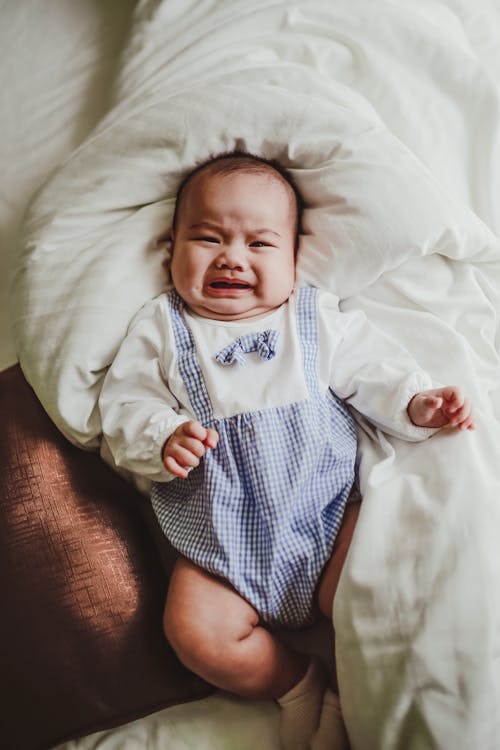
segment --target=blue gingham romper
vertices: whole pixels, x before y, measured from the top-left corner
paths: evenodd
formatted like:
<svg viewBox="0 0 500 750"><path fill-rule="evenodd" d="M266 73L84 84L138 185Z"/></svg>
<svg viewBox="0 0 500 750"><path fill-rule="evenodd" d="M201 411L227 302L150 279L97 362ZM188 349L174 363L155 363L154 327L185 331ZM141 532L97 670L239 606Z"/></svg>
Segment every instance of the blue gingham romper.
<svg viewBox="0 0 500 750"><path fill-rule="evenodd" d="M298 288L297 321L308 394L307 400L219 419L215 417L196 354L194 340L182 313L184 303L175 291L168 295L179 369L196 419L206 427L214 428L220 436L216 449L207 451L199 466L191 471L187 478L153 484L151 499L161 527L172 545L183 555L204 569L229 581L239 593L251 603L266 624L299 627L309 623L315 618L314 596L320 574L331 553L353 482L357 440L354 420L347 408L329 389L324 396L320 392L317 374L318 331L315 288ZM237 369L235 365L235 389L237 385Z"/></svg>

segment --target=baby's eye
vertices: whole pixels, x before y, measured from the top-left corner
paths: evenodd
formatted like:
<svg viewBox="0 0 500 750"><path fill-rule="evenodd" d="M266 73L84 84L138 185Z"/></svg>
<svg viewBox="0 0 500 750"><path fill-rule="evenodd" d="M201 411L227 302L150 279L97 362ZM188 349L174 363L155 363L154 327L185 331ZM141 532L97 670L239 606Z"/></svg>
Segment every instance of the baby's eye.
<svg viewBox="0 0 500 750"><path fill-rule="evenodd" d="M197 241L209 242L214 243L218 243L219 241L216 237L210 236L203 236L199 237L195 237L194 240Z"/></svg>
<svg viewBox="0 0 500 750"><path fill-rule="evenodd" d="M250 242L250 247L257 247L257 248L269 246L269 243L268 243L261 241L255 241L251 243Z"/></svg>

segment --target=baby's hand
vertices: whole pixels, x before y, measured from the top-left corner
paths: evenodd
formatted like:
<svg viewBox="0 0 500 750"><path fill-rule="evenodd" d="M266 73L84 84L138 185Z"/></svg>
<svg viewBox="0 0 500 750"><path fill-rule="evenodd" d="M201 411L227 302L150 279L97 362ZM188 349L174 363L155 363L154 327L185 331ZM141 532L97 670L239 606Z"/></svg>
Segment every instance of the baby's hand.
<svg viewBox="0 0 500 750"><path fill-rule="evenodd" d="M461 430L473 430L475 426L474 419L474 409L469 399L465 398L461 389L456 386L448 386L443 388L421 392L415 395L411 400L407 409L409 417L415 425L423 427L440 428L446 426L454 426Z"/></svg>
<svg viewBox="0 0 500 750"><path fill-rule="evenodd" d="M178 477L187 478L189 469L199 466L200 459L205 453L207 448L215 448L218 441L218 434L215 430L204 428L199 422L192 420L181 424L174 432L165 443L162 452L163 462L168 471Z"/></svg>

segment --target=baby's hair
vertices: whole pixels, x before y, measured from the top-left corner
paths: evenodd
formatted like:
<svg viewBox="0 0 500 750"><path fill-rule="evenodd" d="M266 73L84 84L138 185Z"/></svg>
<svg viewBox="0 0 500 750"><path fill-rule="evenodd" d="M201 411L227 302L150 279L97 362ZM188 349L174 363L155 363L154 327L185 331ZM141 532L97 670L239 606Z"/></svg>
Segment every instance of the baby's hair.
<svg viewBox="0 0 500 750"><path fill-rule="evenodd" d="M291 202L294 206L296 219L295 236L295 251L298 248L304 202L301 194L291 174L278 161L258 156L248 152L235 150L233 151L220 153L200 163L185 176L179 185L172 223L172 227L175 232L181 207L186 194L188 185L195 176L205 171L213 175L227 175L240 172L246 173L265 174L274 177L284 183L289 192Z"/></svg>

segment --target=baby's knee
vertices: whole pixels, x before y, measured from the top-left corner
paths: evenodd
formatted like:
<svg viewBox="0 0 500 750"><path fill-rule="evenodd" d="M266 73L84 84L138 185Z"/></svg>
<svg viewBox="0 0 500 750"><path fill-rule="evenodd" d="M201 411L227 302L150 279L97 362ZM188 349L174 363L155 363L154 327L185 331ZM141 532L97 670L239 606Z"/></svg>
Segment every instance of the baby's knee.
<svg viewBox="0 0 500 750"><path fill-rule="evenodd" d="M181 612L170 606L167 598L163 619L163 627L164 635L182 663L189 667L187 663L190 654L199 641L194 623L188 622Z"/></svg>
<svg viewBox="0 0 500 750"><path fill-rule="evenodd" d="M181 662L189 669L195 673L203 676L219 662L224 651L224 645L210 627L193 614L190 616L169 606L167 600L163 620L163 628L165 636Z"/></svg>
<svg viewBox="0 0 500 750"><path fill-rule="evenodd" d="M241 652L241 644L253 631L259 619L254 609L232 588L184 559L180 559L177 563L171 578L163 620L164 633L181 662L192 671L219 686L226 684L228 675L238 669L238 659Z"/></svg>

